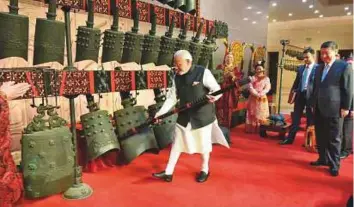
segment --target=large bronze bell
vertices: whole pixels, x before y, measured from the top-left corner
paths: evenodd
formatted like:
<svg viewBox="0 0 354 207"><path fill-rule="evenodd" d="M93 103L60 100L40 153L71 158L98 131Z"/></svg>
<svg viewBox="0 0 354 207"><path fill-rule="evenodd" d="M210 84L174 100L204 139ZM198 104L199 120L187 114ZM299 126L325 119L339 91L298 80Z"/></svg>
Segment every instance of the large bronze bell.
<svg viewBox="0 0 354 207"><path fill-rule="evenodd" d="M156 31L156 14L153 9L151 16L151 29L149 32L149 34L144 35L144 39L142 51L142 55L141 64L145 64L152 63L157 64L158 57L160 49L160 44L161 40L160 37L156 36L155 37Z"/></svg>
<svg viewBox="0 0 354 207"><path fill-rule="evenodd" d="M200 38L204 24L204 21L203 21L199 24L197 33L196 33L195 37L193 37L191 42L190 43L189 50L193 58L193 62L194 64L198 64L199 59L201 54L202 46L203 45L199 42L200 40Z"/></svg>
<svg viewBox="0 0 354 207"><path fill-rule="evenodd" d="M131 32L126 32L125 35L124 46L121 63L125 63L134 62L140 64L142 53L143 35L139 34L138 35L139 27L139 13L137 9L137 4L136 0L132 0L132 5L134 21L134 25Z"/></svg>
<svg viewBox="0 0 354 207"><path fill-rule="evenodd" d="M64 65L64 59L65 37L65 23L55 20L56 14L56 0L50 0L48 8L47 19L41 18L36 18L36 25L34 45L34 54L33 63L34 65L51 62L57 62Z"/></svg>
<svg viewBox="0 0 354 207"><path fill-rule="evenodd" d="M88 0L88 19L86 22L87 26L79 26L78 29L77 37L76 54L76 62L82 61L85 60L92 60L96 62L98 62L99 51L100 49L101 34L100 29L94 28L93 29L94 21L94 15L93 0Z"/></svg>
<svg viewBox="0 0 354 207"><path fill-rule="evenodd" d="M80 117L82 124L84 135L86 139L88 150L88 159L92 160L100 156L109 151L114 150L118 150L120 147L113 127L112 122L109 117L108 111L104 110L99 110L97 104L93 100L93 95L87 95L88 109L89 107L90 113L85 114Z"/></svg>
<svg viewBox="0 0 354 207"><path fill-rule="evenodd" d="M188 41L186 40L187 36L187 33L190 26L189 21L189 19L187 18L184 25L183 26L178 37L176 41L175 50L175 51L182 50L189 50L190 41Z"/></svg>
<svg viewBox="0 0 354 207"><path fill-rule="evenodd" d="M32 122L26 127L21 141L22 147L22 155L21 168L23 172L25 195L29 198L38 198L60 193L71 187L74 181L74 164L75 158L72 141L72 134L66 125L66 121L58 116L53 106L44 106L42 105L37 108L38 115L34 117ZM49 117L47 120L44 119L46 112Z"/></svg>
<svg viewBox="0 0 354 207"><path fill-rule="evenodd" d="M21 57L27 61L28 57L29 19L27 16L19 15L18 12L19 9L18 4L18 0L11 0L9 7L9 13L0 12L0 26L1 30L0 35L0 59L11 57Z"/></svg>
<svg viewBox="0 0 354 207"><path fill-rule="evenodd" d="M215 33L215 29L213 28L211 28L208 34L207 39L204 40L203 43L201 51L201 53L198 64L206 68L210 68L213 69L213 67L211 64L209 67L210 59L214 58L213 57L213 52L214 54L216 46L213 42L213 33Z"/></svg>
<svg viewBox="0 0 354 207"><path fill-rule="evenodd" d="M173 56L175 51L176 39L174 38L172 38L174 26L175 26L175 20L174 22L175 17L173 15L172 19L171 23L170 23L168 32L166 32L164 36L161 37L161 42L160 51L159 53L157 65L163 65L172 66L173 60Z"/></svg>
<svg viewBox="0 0 354 207"><path fill-rule="evenodd" d="M196 1L194 0L185 0L184 6L183 4L181 7L178 8L181 10L185 13L188 13L194 15L196 12Z"/></svg>
<svg viewBox="0 0 354 207"><path fill-rule="evenodd" d="M170 144L172 143L174 133L175 129L175 125L177 120L177 114L163 119L161 123L153 127L153 129L159 148L162 149L166 148ZM154 117L155 115L162 106L165 100L165 96L158 92L157 90L161 90L159 89L155 90L154 89L155 94L155 98L156 104L150 105L148 108L148 112L149 110L150 117Z"/></svg>
<svg viewBox="0 0 354 207"><path fill-rule="evenodd" d="M171 0L167 2L168 5L173 8L176 9L185 5L185 0Z"/></svg>
<svg viewBox="0 0 354 207"><path fill-rule="evenodd" d="M105 30L104 35L103 45L102 54L102 63L113 61L121 62L124 40L124 33L119 31L118 32L119 25L118 23L119 19L119 15L118 6L117 9L114 9L113 19L113 23L110 29Z"/></svg>
<svg viewBox="0 0 354 207"><path fill-rule="evenodd" d="M175 0L174 3L175 4L171 6L174 8L179 8L185 5L186 4L186 0Z"/></svg>
<svg viewBox="0 0 354 207"><path fill-rule="evenodd" d="M144 124L148 117L146 110L144 106L133 106L136 104L136 100L133 98L122 99L122 105L125 108L114 112L114 116L116 124L116 129L118 137L121 147L121 155L123 155L121 158L122 163L127 164L131 162L137 157L144 152L148 150L158 150L158 146L153 132L151 128L146 128L146 130L141 133L135 135L123 140L119 140L119 136L125 134L129 130L134 127Z"/></svg>

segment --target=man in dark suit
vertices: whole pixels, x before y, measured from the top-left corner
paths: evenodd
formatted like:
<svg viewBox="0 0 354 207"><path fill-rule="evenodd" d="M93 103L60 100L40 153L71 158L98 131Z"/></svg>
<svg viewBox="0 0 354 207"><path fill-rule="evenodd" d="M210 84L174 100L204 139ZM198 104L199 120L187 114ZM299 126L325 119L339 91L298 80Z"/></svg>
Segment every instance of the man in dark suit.
<svg viewBox="0 0 354 207"><path fill-rule="evenodd" d="M313 84L315 71L318 65L315 62L315 51L311 48L306 48L303 52L303 54L305 65L300 66L298 69L297 75L291 90L293 92L290 94L296 94L295 97L294 111L292 115L292 124L286 139L283 140L279 143L283 145L293 143L296 136L297 131L298 131L302 115L305 108L306 108L307 127L314 124L314 119L310 104L310 99L312 95L313 91ZM291 105L293 101L289 101ZM288 98L290 100L293 98Z"/></svg>
<svg viewBox="0 0 354 207"><path fill-rule="evenodd" d="M343 124L343 118L348 115L353 95L353 72L351 67L352 66L341 60L336 60L336 54L338 47L336 43L332 41L328 41L321 45L321 58L324 63L320 65L316 71L314 85L314 98L312 103L315 114L315 129L317 142L319 149L319 160L310 163L314 166L326 165L330 167L330 174L337 177L339 173L340 163L341 135L341 128Z"/></svg>
<svg viewBox="0 0 354 207"><path fill-rule="evenodd" d="M353 153L353 147L352 149L353 139L353 113L354 115L353 108L353 100L352 98L351 106L349 114L344 119L344 121L341 136L342 134L342 143L340 157L342 159L346 158L351 154Z"/></svg>

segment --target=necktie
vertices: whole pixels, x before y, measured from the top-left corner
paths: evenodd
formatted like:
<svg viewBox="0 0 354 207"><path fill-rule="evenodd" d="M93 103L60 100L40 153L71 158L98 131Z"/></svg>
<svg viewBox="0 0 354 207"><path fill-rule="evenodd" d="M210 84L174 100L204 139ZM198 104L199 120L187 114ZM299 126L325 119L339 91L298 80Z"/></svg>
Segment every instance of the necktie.
<svg viewBox="0 0 354 207"><path fill-rule="evenodd" d="M326 65L323 72L321 80L322 83L325 78L329 70L329 65Z"/></svg>
<svg viewBox="0 0 354 207"><path fill-rule="evenodd" d="M302 84L301 91L304 91L306 88L307 78L309 70L309 68L307 65L306 68L304 70L302 80Z"/></svg>

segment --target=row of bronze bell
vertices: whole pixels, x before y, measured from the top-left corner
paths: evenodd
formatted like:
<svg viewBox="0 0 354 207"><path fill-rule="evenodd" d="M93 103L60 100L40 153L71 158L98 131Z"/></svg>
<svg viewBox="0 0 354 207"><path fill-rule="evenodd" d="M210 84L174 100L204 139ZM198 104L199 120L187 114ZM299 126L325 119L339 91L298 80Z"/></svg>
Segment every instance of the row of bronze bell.
<svg viewBox="0 0 354 207"><path fill-rule="evenodd" d="M72 135L66 122L53 111L53 107L49 106L41 106L37 108L37 114L33 120L26 128L21 141L22 145L22 156L21 167L23 172L26 198L39 198L59 193L65 191L73 184L74 176L74 169L75 151L73 150ZM122 96L122 104L124 108L114 112L114 118L112 119L106 110L100 110L97 103L93 102L93 96L87 95L88 108L90 112L81 116L82 133L86 143L87 155L88 160L93 160L113 150L119 151L118 162L124 164L128 164L144 152L152 150L156 152L168 146L172 141L174 126L176 121L176 117L166 118L164 124L153 128L148 127L141 132L123 140L119 138L132 128L137 126L143 123L161 107L164 99L158 99L157 103L149 107L149 114L144 106L136 106L136 99L131 97L126 98ZM49 120L44 119L46 110L49 117ZM52 126L51 123L58 123Z"/></svg>

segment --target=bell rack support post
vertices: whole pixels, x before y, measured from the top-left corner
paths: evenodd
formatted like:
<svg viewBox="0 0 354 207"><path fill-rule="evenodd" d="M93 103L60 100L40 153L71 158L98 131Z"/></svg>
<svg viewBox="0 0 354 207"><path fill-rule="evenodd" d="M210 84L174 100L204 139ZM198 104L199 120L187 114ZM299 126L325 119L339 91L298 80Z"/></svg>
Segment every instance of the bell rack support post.
<svg viewBox="0 0 354 207"><path fill-rule="evenodd" d="M279 91L278 108L278 114L280 114L281 104L282 89L282 85L283 75L284 65L285 51L286 51L285 49L288 44L289 46L290 41L288 40L281 40L280 43L282 46L282 55L279 66L278 66L280 69L280 82Z"/></svg>
<svg viewBox="0 0 354 207"><path fill-rule="evenodd" d="M75 104L74 99L78 96L66 96L69 100L70 108L70 117L72 136L72 140L75 154L74 169L74 182L73 186L68 189L68 190L64 192L63 197L66 199L72 200L83 199L88 197L92 195L93 189L87 184L82 182L82 167L78 165L77 152L76 128ZM67 56L68 66L64 68L64 71L73 71L78 69L73 66L72 58L71 37L71 30L70 15L71 5L63 5L62 10L64 11L65 19L66 36L67 52Z"/></svg>

